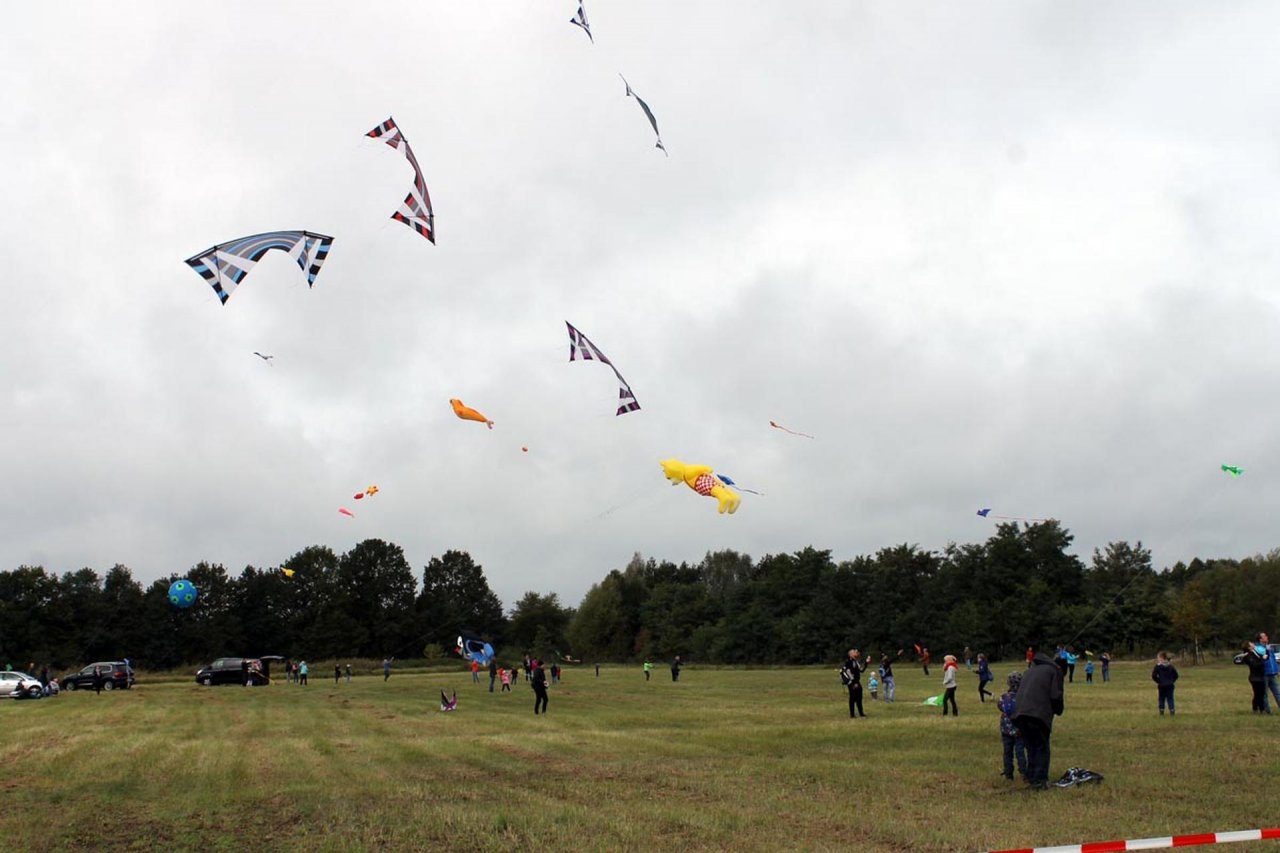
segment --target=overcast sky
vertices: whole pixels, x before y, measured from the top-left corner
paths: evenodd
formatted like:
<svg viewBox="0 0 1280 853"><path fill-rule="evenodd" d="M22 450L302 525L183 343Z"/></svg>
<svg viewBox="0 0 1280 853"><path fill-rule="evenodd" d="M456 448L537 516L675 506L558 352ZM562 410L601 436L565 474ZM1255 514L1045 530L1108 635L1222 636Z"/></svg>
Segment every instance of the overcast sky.
<svg viewBox="0 0 1280 853"><path fill-rule="evenodd" d="M1195 557L1244 557L1280 545L1275 519L1280 492L1280 54L1280 6L1272 2L703 2L587 0L595 44L569 22L577 1L17 4L0 30L0 462L0 570L31 563L55 572L125 563L143 583L203 561L271 567L312 543L343 552L369 536L399 543L416 572L448 548L470 551L507 605L526 590L557 591L568 604L634 553L679 561L728 547L758 557L816 545L843 560L906 541L931 549L986 539L994 526L975 512L1061 519L1083 559L1112 540L1143 541L1160 568ZM267 255L225 305L183 259L217 243L260 231L312 229L336 238L313 290L284 253ZM435 206L438 246L389 218L413 181L406 159L363 134L392 114L417 153ZM661 477L659 458L709 464L750 489L736 516ZM594 340L629 381L643 409L615 417L617 383L606 365L568 361L567 319ZM670 157L664 157L619 71L655 112ZM452 415L454 396L496 421L493 431ZM770 419L815 436L811 441L769 428ZM373 483L381 493L356 505L350 496Z"/></svg>

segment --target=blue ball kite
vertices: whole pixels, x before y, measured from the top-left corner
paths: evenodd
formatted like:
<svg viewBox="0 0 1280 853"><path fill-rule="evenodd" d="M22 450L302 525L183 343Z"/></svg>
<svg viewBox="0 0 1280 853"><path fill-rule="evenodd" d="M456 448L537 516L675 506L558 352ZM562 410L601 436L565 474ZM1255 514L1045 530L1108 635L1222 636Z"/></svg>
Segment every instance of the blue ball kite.
<svg viewBox="0 0 1280 853"><path fill-rule="evenodd" d="M189 608L196 600L199 594L196 588L188 579L180 579L171 584L169 590L169 599L174 606L184 609Z"/></svg>

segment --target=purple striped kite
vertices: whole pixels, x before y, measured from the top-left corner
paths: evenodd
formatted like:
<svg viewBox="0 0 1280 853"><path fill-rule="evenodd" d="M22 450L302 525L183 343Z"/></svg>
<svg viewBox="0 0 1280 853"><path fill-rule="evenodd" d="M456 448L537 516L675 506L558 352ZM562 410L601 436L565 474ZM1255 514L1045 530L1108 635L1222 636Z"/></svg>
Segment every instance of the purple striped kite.
<svg viewBox="0 0 1280 853"><path fill-rule="evenodd" d="M584 335L571 324L566 321L570 342L570 362L574 361L580 358L584 360L596 360L610 366L619 382L619 406L615 414L618 415L639 410L640 406L628 384L610 360Z"/></svg>
<svg viewBox="0 0 1280 853"><path fill-rule="evenodd" d="M409 226L435 245L434 214L422 171L408 142L391 117L365 135L377 139L381 137L386 144L403 153L415 170L414 188L407 195L399 210L392 214L392 218Z"/></svg>

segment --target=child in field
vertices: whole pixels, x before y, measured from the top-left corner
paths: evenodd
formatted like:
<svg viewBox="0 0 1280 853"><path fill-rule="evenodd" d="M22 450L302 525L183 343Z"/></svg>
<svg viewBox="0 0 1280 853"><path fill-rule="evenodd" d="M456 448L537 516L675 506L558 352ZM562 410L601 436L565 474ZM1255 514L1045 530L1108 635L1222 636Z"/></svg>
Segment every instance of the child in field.
<svg viewBox="0 0 1280 853"><path fill-rule="evenodd" d="M1013 721L1016 710L1016 698L1021 679L1021 673L1015 672L1009 674L1007 681L1007 691L997 699L997 706L1001 714L1000 723L1000 731L1003 749L1003 777L1009 780L1013 779L1014 758L1016 758L1019 775L1025 780L1027 776L1026 751L1021 735Z"/></svg>
<svg viewBox="0 0 1280 853"><path fill-rule="evenodd" d="M978 654L978 669L980 702L985 703L985 696L994 694L986 689L986 685L994 681L994 676L990 669L989 663L985 654Z"/></svg>
<svg viewBox="0 0 1280 853"><path fill-rule="evenodd" d="M878 697L879 682L876 673L873 671L869 677L868 686L872 700L877 701Z"/></svg>
<svg viewBox="0 0 1280 853"><path fill-rule="evenodd" d="M1158 655L1157 661L1152 673L1152 680L1157 684L1159 712L1163 717L1167 703L1170 716L1175 715L1174 691L1175 683L1178 678L1178 672L1171 662L1168 652L1162 650Z"/></svg>
<svg viewBox="0 0 1280 853"><path fill-rule="evenodd" d="M512 672L505 668L499 669L499 674L502 686L500 691L511 692Z"/></svg>
<svg viewBox="0 0 1280 853"><path fill-rule="evenodd" d="M1088 659L1085 667L1086 683L1093 683L1093 676L1095 669L1094 661L1092 659Z"/></svg>

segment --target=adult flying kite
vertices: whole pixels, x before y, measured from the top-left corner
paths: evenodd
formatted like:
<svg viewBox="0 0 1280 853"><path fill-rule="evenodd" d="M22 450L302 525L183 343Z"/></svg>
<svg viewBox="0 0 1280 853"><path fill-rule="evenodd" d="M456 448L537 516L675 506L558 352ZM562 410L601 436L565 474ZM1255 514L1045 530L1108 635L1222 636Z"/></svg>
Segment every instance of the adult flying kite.
<svg viewBox="0 0 1280 853"><path fill-rule="evenodd" d="M570 23L580 27L588 36L592 43L595 43L590 29L590 25L586 15L583 0L580 0L576 15L570 19Z"/></svg>
<svg viewBox="0 0 1280 853"><path fill-rule="evenodd" d="M392 214L392 218L409 226L434 244L435 240L434 214L422 171L408 142L390 116L387 120L366 134L370 138L383 138L384 143L403 153L415 171L414 186L405 198L399 210Z"/></svg>
<svg viewBox="0 0 1280 853"><path fill-rule="evenodd" d="M209 282L223 304L257 262L271 249L283 250L292 257L307 276L309 287L313 285L333 241L332 237L307 231L274 231L244 237L214 246L184 261Z"/></svg>
<svg viewBox="0 0 1280 853"><path fill-rule="evenodd" d="M626 96L634 97L647 117L655 133L656 139L656 147L664 151L664 155L670 156L664 146L660 136L655 116L645 101L638 96L631 88L625 79L621 74L619 74L626 88Z"/></svg>

